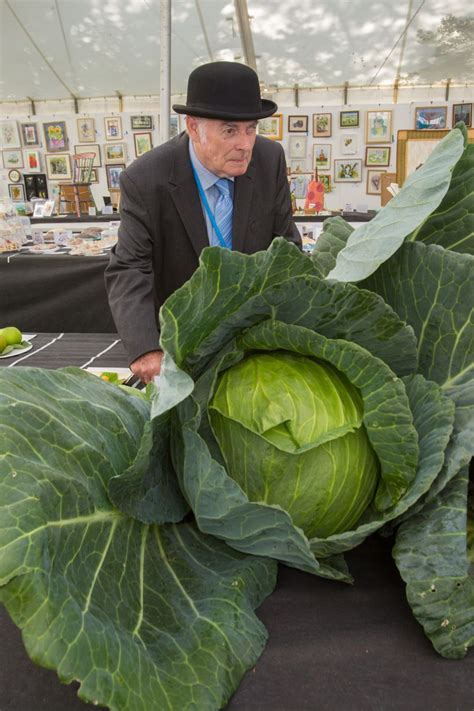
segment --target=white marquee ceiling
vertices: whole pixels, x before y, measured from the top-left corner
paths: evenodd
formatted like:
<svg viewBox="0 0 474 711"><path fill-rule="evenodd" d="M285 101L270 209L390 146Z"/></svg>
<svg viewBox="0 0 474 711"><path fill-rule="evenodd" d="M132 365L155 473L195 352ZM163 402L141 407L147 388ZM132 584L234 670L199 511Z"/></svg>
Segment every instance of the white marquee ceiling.
<svg viewBox="0 0 474 711"><path fill-rule="evenodd" d="M247 0L252 35L260 78L267 87L315 87L341 85L345 82L359 86L393 84L398 75L401 84L425 85L450 80L454 83L472 83L474 64L474 14L465 0L284 0ZM118 92L124 95L159 94L159 0L0 0L0 101L52 99L109 96ZM233 2L222 0L172 0L172 94L185 93L188 74L195 66L213 59L242 60L242 48Z"/></svg>

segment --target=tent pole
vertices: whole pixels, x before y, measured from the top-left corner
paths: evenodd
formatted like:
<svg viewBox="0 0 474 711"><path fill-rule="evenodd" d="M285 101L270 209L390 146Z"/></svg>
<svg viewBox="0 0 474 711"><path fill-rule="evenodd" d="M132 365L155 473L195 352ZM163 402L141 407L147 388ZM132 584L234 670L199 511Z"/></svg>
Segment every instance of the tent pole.
<svg viewBox="0 0 474 711"><path fill-rule="evenodd" d="M169 138L170 96L171 56L171 0L160 0L160 143L166 142Z"/></svg>

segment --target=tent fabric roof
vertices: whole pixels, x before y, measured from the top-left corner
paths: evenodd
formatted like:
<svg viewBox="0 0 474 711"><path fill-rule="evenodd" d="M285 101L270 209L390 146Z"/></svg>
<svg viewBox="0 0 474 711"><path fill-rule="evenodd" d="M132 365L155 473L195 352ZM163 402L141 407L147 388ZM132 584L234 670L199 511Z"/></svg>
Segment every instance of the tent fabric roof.
<svg viewBox="0 0 474 711"><path fill-rule="evenodd" d="M284 0L247 0L248 12L259 77L268 90L298 85L302 88L343 85L371 86L393 84L398 77L400 84L428 85L451 80L453 84L471 83L474 69L474 16L465 0L359 0ZM95 97L115 95L155 95L159 92L160 0L0 0L1 30L0 101L11 101ZM204 62L220 59L244 61L234 2L227 0L172 0L172 31L171 92L176 95L185 93L188 74L193 68Z"/></svg>

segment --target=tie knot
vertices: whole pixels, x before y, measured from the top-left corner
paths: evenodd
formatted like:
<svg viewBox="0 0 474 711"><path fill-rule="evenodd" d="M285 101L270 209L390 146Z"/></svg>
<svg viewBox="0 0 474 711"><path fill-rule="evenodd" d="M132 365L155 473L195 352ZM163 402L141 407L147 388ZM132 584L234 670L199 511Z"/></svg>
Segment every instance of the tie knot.
<svg viewBox="0 0 474 711"><path fill-rule="evenodd" d="M227 179L223 178L218 180L215 184L218 189L220 193L223 197L230 197L230 187L229 182Z"/></svg>

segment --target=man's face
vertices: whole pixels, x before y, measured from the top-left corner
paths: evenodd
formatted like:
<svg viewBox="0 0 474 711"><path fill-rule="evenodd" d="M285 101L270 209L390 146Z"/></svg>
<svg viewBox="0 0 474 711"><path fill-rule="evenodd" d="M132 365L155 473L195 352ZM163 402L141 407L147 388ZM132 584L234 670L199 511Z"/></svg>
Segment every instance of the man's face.
<svg viewBox="0 0 474 711"><path fill-rule="evenodd" d="M215 119L199 119L195 117L187 116L186 120L187 128L197 156L206 168L220 177L228 178L243 175L246 171L250 162L256 138L257 121L227 121Z"/></svg>

